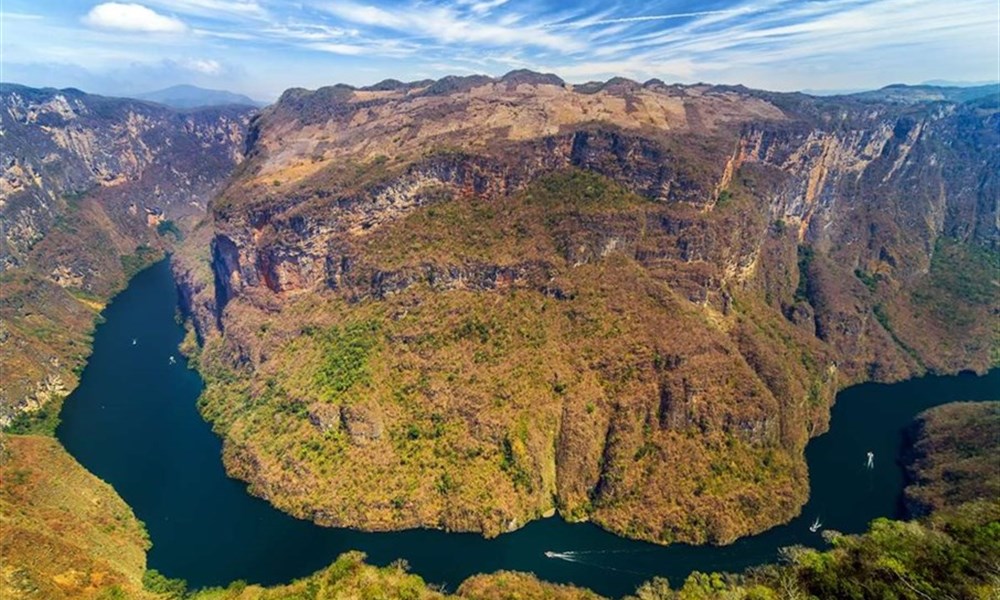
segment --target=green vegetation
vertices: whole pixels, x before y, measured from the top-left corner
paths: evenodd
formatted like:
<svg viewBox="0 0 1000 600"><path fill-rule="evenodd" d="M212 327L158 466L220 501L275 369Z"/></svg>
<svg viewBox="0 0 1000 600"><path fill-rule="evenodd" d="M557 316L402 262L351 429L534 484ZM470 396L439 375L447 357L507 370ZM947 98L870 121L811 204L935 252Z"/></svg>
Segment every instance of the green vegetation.
<svg viewBox="0 0 1000 600"><path fill-rule="evenodd" d="M911 473L916 481L906 490L907 500L933 512L919 521L904 522L876 518L866 534L847 536L827 531L831 549L823 550L793 547L782 550L783 563L753 568L740 575L694 573L675 591L666 580L657 578L640 586L632 600L771 600L823 598L918 600L955 598L992 600L1000 595L1000 478L994 461L1000 444L1000 402L976 404L948 404L930 410L917 417Z"/></svg>
<svg viewBox="0 0 1000 600"><path fill-rule="evenodd" d="M145 589L156 594L172 599L177 598L183 598L187 593L187 584L185 580L181 579L172 579L165 576L155 569L147 569L144 574L142 580Z"/></svg>
<svg viewBox="0 0 1000 600"><path fill-rule="evenodd" d="M581 222L617 217L629 226L641 230L643 211L654 207L650 201L628 192L608 179L587 171L571 170L541 178L516 197L496 202L462 196L452 197L442 190L438 192L438 199L425 208L413 212L400 221L375 231L365 245L364 257L384 270L411 265L418 257L421 262L442 265L466 264L473 261L490 264L516 264L531 261L551 261L558 253L564 256L571 251L575 243L594 243L595 232L587 232Z"/></svg>
<svg viewBox="0 0 1000 600"><path fill-rule="evenodd" d="M716 199L716 208L722 208L729 204L733 200L733 195L730 190L726 189L721 191Z"/></svg>
<svg viewBox="0 0 1000 600"><path fill-rule="evenodd" d="M168 219L158 222L156 229L157 233L162 236L167 235L172 235L176 241L181 241L183 237L182 233L174 221Z"/></svg>
<svg viewBox="0 0 1000 600"><path fill-rule="evenodd" d="M815 252L811 246L803 245L798 245L798 283L794 295L795 300L801 302L810 302L810 283L809 274L810 268L815 256Z"/></svg>
<svg viewBox="0 0 1000 600"><path fill-rule="evenodd" d="M767 306L741 293L729 315L685 300L663 268L666 261L683 269L693 264L679 255L645 264L636 257L663 248L696 247L717 230L736 236L750 198L742 187L732 189L732 209L701 213L646 200L597 175L573 169L541 178L504 200L444 195L357 238L350 269L338 290L287 297L280 311L264 312L238 301L227 308L243 335L209 336L198 361L208 385L199 405L228 443L225 458L229 472L250 482L280 508L305 519L320 513L324 524L376 528L431 526L498 534L556 508L629 536L658 541L727 541L790 517L805 498L803 448L808 435L805 420L824 413L834 385L815 342ZM783 402L802 402L801 422L782 431L762 427ZM680 209L687 219L708 219L680 232L659 226ZM308 485L272 486L272 478L287 477L289 462ZM690 387L707 397L733 399L708 406L684 397ZM263 356L248 377L242 370L243 356ZM672 407L660 404L661 390L677 399ZM753 433L737 431L732 423L752 423ZM691 461L669 460L680 455L698 457ZM346 468L355 476L337 477Z"/></svg>
<svg viewBox="0 0 1000 600"><path fill-rule="evenodd" d="M1000 293L1000 251L943 237L937 240L928 273L908 286L907 293L897 294L883 299L883 316L886 322L891 321L893 338L912 356L928 368L944 372L973 367L981 370L1000 363L1000 322L995 313Z"/></svg>
<svg viewBox="0 0 1000 600"><path fill-rule="evenodd" d="M997 458L1000 454L1000 402L982 403L954 403L933 408L919 415L911 435L913 439L909 470L910 485L906 489L905 500L910 513L919 516L953 508L980 498L1000 499L1000 472L994 460L984 460L983 456Z"/></svg>
<svg viewBox="0 0 1000 600"><path fill-rule="evenodd" d="M513 599L598 600L602 597L586 589L543 582L529 574L505 572L469 577L451 596L407 572L405 560L383 567L367 565L361 552L346 552L327 568L287 585L264 587L237 580L228 586L190 591L183 582L144 568L145 532L111 488L85 472L52 439L8 435L6 452L0 462L0 512L5 526L0 531L0 543L10 575L0 581L0 593L55 598L230 600L337 600L345 598L436 600L508 600ZM919 416L915 431L914 471L918 481L906 491L939 499L931 504L932 514L918 521L903 522L877 518L863 535L824 534L831 547L824 550L797 547L783 548L781 563L752 568L741 574L693 573L675 590L665 578L655 578L641 585L627 600L773 600L823 598L918 600L944 598L993 600L1000 591L1000 506L994 460L1000 437L1000 403L942 405ZM36 536L55 536L41 544ZM985 488L977 473L990 479ZM52 510L51 501L59 502L59 510Z"/></svg>
<svg viewBox="0 0 1000 600"><path fill-rule="evenodd" d="M122 268L126 279L130 279L136 274L156 262L162 258L162 252L144 244L137 246L133 254L122 255L120 259Z"/></svg>
<svg viewBox="0 0 1000 600"><path fill-rule="evenodd" d="M379 329L377 320L350 324L344 327L334 327L321 332L312 332L324 361L316 373L316 382L320 389L319 392L326 401L335 402L356 385L368 383L370 379L368 363L369 356L377 343L377 336Z"/></svg>
<svg viewBox="0 0 1000 600"><path fill-rule="evenodd" d="M330 566L310 576L289 584L268 588L237 581L225 588L214 588L195 591L185 597L191 600L336 600L353 598L366 599L435 600L446 598L445 594L428 585L418 576L407 573L407 566L403 560L389 566L380 568L364 564L364 554L357 552L349 552L342 555Z"/></svg>
<svg viewBox="0 0 1000 600"><path fill-rule="evenodd" d="M890 318L884 306L880 304L878 304L873 307L873 314L881 326L888 332L892 333L892 327L890 322Z"/></svg>
<svg viewBox="0 0 1000 600"><path fill-rule="evenodd" d="M873 275L861 269L855 269L854 273L857 278L872 292L876 291L878 281L880 279L877 275Z"/></svg>
<svg viewBox="0 0 1000 600"><path fill-rule="evenodd" d="M1000 252L980 246L969 244L963 244L948 238L939 238L936 244L931 266L931 276L939 283L935 286L950 289L956 297L974 304L989 304L996 301L997 293L997 277L1000 272Z"/></svg>
<svg viewBox="0 0 1000 600"><path fill-rule="evenodd" d="M60 421L60 413L64 397L58 396L37 410L18 413L8 426L4 428L4 433L24 435L39 435L54 436Z"/></svg>
<svg viewBox="0 0 1000 600"><path fill-rule="evenodd" d="M961 243L951 239L942 237L937 240L932 258L929 274L924 284L913 293L914 304L930 313L935 321L945 327L965 328L977 322L979 314L976 308L994 306L1000 293L1000 252L975 245Z"/></svg>
<svg viewBox="0 0 1000 600"><path fill-rule="evenodd" d="M796 547L783 550L784 564L754 568L741 575L692 574L679 590L672 590L665 579L655 579L642 585L629 600L780 600L788 598L839 598L917 600L944 598L992 599L1000 590L1000 573L996 562L1000 555L1000 502L972 502L923 522L905 522L877 519L865 535L847 536L832 533L827 536L833 549L823 551Z"/></svg>
<svg viewBox="0 0 1000 600"><path fill-rule="evenodd" d="M3 575L0 579L0 598L43 598L57 600L68 598L146 599L155 597L143 590L142 582L148 539L144 527L110 486L86 471L52 437L3 434L0 438L0 555L3 565Z"/></svg>

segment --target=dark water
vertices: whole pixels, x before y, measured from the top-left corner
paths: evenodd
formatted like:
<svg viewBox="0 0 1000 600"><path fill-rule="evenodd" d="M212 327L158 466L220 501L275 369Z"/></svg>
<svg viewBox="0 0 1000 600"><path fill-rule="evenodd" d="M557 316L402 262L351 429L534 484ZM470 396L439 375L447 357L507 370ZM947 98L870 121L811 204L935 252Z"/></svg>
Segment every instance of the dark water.
<svg viewBox="0 0 1000 600"><path fill-rule="evenodd" d="M64 405L58 438L84 466L113 485L147 525L153 544L148 558L149 566L196 586L223 585L237 578L264 584L284 583L325 566L344 550L362 549L376 565L404 557L425 580L454 589L467 575L504 569L534 572L543 579L586 586L606 595L623 595L654 575L666 576L677 586L692 571L735 571L776 559L778 548L794 544L822 545L820 535L808 529L818 516L826 527L845 532L861 532L875 516L896 516L903 479L897 460L902 446L902 431L917 413L934 405L959 400L1000 399L1000 369L985 376L926 377L892 385L865 384L841 392L833 412L832 431L812 441L807 450L813 494L802 515L791 523L725 547L658 546L621 539L588 524L568 524L557 518L535 522L516 532L489 541L476 535L419 530L393 533L371 533L323 528L289 517L247 494L242 483L226 478L220 459L221 443L195 410L202 383L176 350L184 332L175 320L177 294L166 261L139 274L105 311L106 322L96 331L94 351L80 384ZM546 550L570 553L569 560L545 557ZM875 453L874 470L865 468L867 451Z"/></svg>

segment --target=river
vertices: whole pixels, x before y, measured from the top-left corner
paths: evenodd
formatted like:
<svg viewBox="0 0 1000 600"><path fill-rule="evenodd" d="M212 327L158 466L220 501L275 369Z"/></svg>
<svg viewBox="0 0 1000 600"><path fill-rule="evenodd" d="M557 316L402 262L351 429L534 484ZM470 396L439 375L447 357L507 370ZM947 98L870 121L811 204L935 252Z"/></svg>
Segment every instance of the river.
<svg viewBox="0 0 1000 600"><path fill-rule="evenodd" d="M225 585L236 579L265 584L288 582L328 565L343 551L362 550L373 564L386 564L398 558L406 559L415 573L452 591L471 574L507 569L533 572L544 580L577 584L614 597L629 593L643 581L660 574L678 587L691 571L735 571L778 559L778 548L795 544L822 546L821 536L808 528L819 517L825 527L848 533L864 531L872 518L899 516L903 474L899 461L904 430L916 414L932 406L958 400L1000 399L1000 369L985 375L929 376L895 384L864 384L841 391L833 410L831 432L811 441L806 452L811 478L811 498L800 516L787 524L724 547L675 545L664 547L619 538L590 524L569 524L557 517L534 522L513 533L489 540L477 535L425 530L381 533L325 528L286 515L247 493L244 483L226 477L221 461L221 442L197 413L196 400L204 384L176 349L185 332L177 321L177 292L166 260L140 272L103 312L105 321L96 329L93 352L77 389L65 401L57 437L86 468L114 486L147 527L153 544L147 564L168 576L186 579L193 586ZM865 467L867 452L874 452L874 469ZM559 552L561 557L546 557L545 551Z"/></svg>

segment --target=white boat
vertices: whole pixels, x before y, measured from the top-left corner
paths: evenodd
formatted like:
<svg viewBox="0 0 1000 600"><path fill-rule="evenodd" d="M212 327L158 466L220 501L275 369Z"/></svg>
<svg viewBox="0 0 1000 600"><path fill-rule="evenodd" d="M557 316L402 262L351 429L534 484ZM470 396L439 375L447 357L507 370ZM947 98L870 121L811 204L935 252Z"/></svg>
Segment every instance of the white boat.
<svg viewBox="0 0 1000 600"><path fill-rule="evenodd" d="M818 517L814 522L809 528L810 531L815 533L816 532L822 527L822 523Z"/></svg>
<svg viewBox="0 0 1000 600"><path fill-rule="evenodd" d="M549 558L556 558L558 557L558 553L551 551L546 551L545 550L544 555Z"/></svg>

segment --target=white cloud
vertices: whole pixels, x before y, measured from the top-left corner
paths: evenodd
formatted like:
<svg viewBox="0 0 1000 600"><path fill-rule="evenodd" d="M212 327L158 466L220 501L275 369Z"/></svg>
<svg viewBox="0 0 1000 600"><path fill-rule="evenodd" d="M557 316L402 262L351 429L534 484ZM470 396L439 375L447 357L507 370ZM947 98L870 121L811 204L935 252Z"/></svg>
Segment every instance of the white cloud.
<svg viewBox="0 0 1000 600"><path fill-rule="evenodd" d="M182 14L229 20L239 17L262 17L266 15L265 9L255 0L144 0L149 4L166 8Z"/></svg>
<svg viewBox="0 0 1000 600"><path fill-rule="evenodd" d="M459 0L458 5L467 7L475 13L480 14L484 14L489 12L493 9L505 4L510 0Z"/></svg>
<svg viewBox="0 0 1000 600"><path fill-rule="evenodd" d="M589 19L549 24L544 27L548 28L583 28L604 25L622 24L672 20L713 15L733 15L742 14L752 11L747 7L738 9L716 10L673 13L668 14L646 15Z"/></svg>
<svg viewBox="0 0 1000 600"><path fill-rule="evenodd" d="M122 31L145 32L172 33L184 32L187 28L183 22L175 18L160 14L142 5L130 3L107 2L96 6L83 18L83 23L96 28Z"/></svg>
<svg viewBox="0 0 1000 600"><path fill-rule="evenodd" d="M182 65L190 70L207 75L216 75L222 72L223 69L221 63L215 60L209 59L187 59L181 62Z"/></svg>
<svg viewBox="0 0 1000 600"><path fill-rule="evenodd" d="M312 49L335 54L354 56L364 54L367 49L363 46L349 44L326 42L314 42L304 45Z"/></svg>
<svg viewBox="0 0 1000 600"><path fill-rule="evenodd" d="M4 19L13 20L39 20L43 19L43 15L29 13L7 12L3 12L2 15Z"/></svg>

